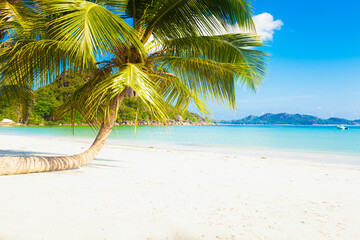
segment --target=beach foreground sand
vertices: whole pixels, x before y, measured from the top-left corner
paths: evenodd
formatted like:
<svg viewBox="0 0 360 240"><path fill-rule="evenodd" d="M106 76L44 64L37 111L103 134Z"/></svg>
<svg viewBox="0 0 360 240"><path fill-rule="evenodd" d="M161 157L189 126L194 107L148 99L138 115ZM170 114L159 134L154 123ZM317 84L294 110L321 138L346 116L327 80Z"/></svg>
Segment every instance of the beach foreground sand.
<svg viewBox="0 0 360 240"><path fill-rule="evenodd" d="M241 153L224 153L199 149L184 149L126 146L108 144L97 158L90 164L78 169L56 172L0 177L0 239L24 240L55 239L128 239L160 239L187 239L277 239L360 239L360 165L323 163L308 160L308 156L319 159L328 157L324 155L302 155L296 159L290 158L284 152L277 157L260 151L251 154ZM75 140L51 139L17 136L0 136L0 155L72 154L85 150L90 142Z"/></svg>

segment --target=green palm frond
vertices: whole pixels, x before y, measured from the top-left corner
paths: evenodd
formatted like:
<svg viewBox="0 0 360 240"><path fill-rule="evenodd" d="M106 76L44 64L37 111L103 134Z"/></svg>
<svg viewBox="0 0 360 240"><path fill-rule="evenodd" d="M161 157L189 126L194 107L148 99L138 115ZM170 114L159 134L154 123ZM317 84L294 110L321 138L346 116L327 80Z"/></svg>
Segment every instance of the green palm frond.
<svg viewBox="0 0 360 240"><path fill-rule="evenodd" d="M218 103L224 103L234 109L236 105L235 92L235 82L242 84L254 91L261 84L261 80L265 74L265 65L267 56L264 52L252 49L254 46L261 46L261 43L254 37L244 34L228 34L226 35L191 37L168 40L161 43L162 51L167 50L167 54L163 54L155 57L161 66L180 78L188 87L199 94L203 99L214 100Z"/></svg>
<svg viewBox="0 0 360 240"><path fill-rule="evenodd" d="M104 50L109 48L113 45L121 45L125 43L131 43L137 47L141 47L134 29L130 26L122 19L115 14L98 4L83 0L62 0L58 1L38 0L39 3L45 14L52 16L59 16L50 21L49 26L52 38L66 42L66 48L79 49L82 53L84 57L93 56L94 62L97 55L103 56Z"/></svg>
<svg viewBox="0 0 360 240"><path fill-rule="evenodd" d="M233 108L235 107L235 75L231 66L225 66L225 64L220 64L210 60L190 58L170 57L164 58L164 63L162 66L170 71L180 79L182 83L188 87L191 91L196 93L199 97L208 101L215 100L219 103L224 103Z"/></svg>
<svg viewBox="0 0 360 240"><path fill-rule="evenodd" d="M84 69L83 60L86 59L87 66L91 66L92 60L91 56L83 56L79 50L68 48L65 41L45 40L32 40L14 48L9 50L7 54L11 56L6 65L1 69L2 75L0 78L0 85L13 84L19 82L26 82L28 86L37 88L51 83L56 77L68 68L79 69Z"/></svg>
<svg viewBox="0 0 360 240"><path fill-rule="evenodd" d="M35 97L33 90L27 86L11 85L6 85L1 87L0 88L0 100L6 103L10 103L20 96L20 98L19 98L21 102L27 102L32 101Z"/></svg>
<svg viewBox="0 0 360 240"><path fill-rule="evenodd" d="M227 25L236 25L240 26L243 30L250 30L255 31L254 25L252 19L253 10L249 0L200 0L207 10L205 14L213 14L222 24Z"/></svg>
<svg viewBox="0 0 360 240"><path fill-rule="evenodd" d="M168 104L173 105L178 109L186 109L192 101L199 111L204 115L210 115L211 111L201 99L195 89L188 88L190 87L184 83L176 76L172 74L168 73L164 71L158 71L149 73L150 76L158 80L158 87L159 91L165 100Z"/></svg>
<svg viewBox="0 0 360 240"><path fill-rule="evenodd" d="M144 35L144 41L148 40L151 34L153 34L155 38L162 40L172 38L179 38L187 36L202 35L212 35L218 32L222 32L227 24L232 25L237 25L244 29L254 30L251 5L245 0L161 0L156 1L151 1L151 3L144 12L143 20L140 24L146 24Z"/></svg>
<svg viewBox="0 0 360 240"><path fill-rule="evenodd" d="M29 14L28 10L21 1L9 2L11 1L0 1L0 19L1 23L0 28L1 36L5 36L7 34L10 39L17 36L26 31L29 30L31 23L32 22L28 21Z"/></svg>
<svg viewBox="0 0 360 240"><path fill-rule="evenodd" d="M67 101L61 106L56 110L54 118L58 119L70 112L72 115L74 111L78 111L84 117L85 121L93 125L99 124L104 116L104 106L108 106L111 101L109 95L106 91L99 94L99 91L97 91L98 86L104 78L104 72L100 71L95 71L89 81L77 89Z"/></svg>
<svg viewBox="0 0 360 240"><path fill-rule="evenodd" d="M147 105L149 109L152 109L155 117L162 120L167 121L166 109L166 103L162 97L157 85L156 79L152 78L141 64L128 64L122 72L122 76L119 76L118 81L122 79L126 85L132 88L137 94L140 99Z"/></svg>
<svg viewBox="0 0 360 240"><path fill-rule="evenodd" d="M129 18L129 16L127 13L126 9L128 4L128 0L93 0L90 2L93 2L99 5L101 5L105 7L105 8L118 15L119 17L124 18Z"/></svg>
<svg viewBox="0 0 360 240"><path fill-rule="evenodd" d="M259 57L259 63L263 63L266 58L266 53L254 50L253 48L263 46L262 42L257 37L247 34L224 34L226 35L203 36L198 36L172 39L161 42L162 46L169 51L169 55L191 57L207 58L219 62L234 63L251 62L251 54L257 54Z"/></svg>
<svg viewBox="0 0 360 240"><path fill-rule="evenodd" d="M147 73L140 65L132 64L128 64L115 73L107 77L106 71L99 71L85 84L74 93L63 106L60 107L58 117L60 117L72 110L76 110L80 112L88 122L98 124L108 115L109 111L110 102L118 95L129 87L135 91L140 99L152 110L156 118L162 121L167 121L166 108L166 104L161 95L155 81Z"/></svg>

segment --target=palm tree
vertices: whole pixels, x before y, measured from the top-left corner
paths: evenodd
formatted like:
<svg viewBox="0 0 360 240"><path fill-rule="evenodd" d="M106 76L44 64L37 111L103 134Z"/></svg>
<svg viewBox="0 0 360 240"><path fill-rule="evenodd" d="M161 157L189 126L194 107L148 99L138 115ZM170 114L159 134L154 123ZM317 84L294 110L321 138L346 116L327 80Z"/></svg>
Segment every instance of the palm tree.
<svg viewBox="0 0 360 240"><path fill-rule="evenodd" d="M91 79L77 90L59 110L59 116L69 112L79 111L90 125L101 127L94 142L87 151L73 156L45 157L0 157L0 175L69 169L81 166L92 160L104 145L113 127L120 104L128 91L132 89L151 111L154 117L166 125L167 119L166 108L169 103L184 110L192 101L202 114L211 113L203 101L210 101L226 105L232 109L236 108L235 87L236 83L243 84L253 90L260 85L265 69L266 54L253 48L262 45L255 36L243 33L239 34L228 34L225 26L236 25L245 30L254 30L251 7L247 0L105 0L101 1L69 0L36 0L24 1L17 5L27 9L27 18L32 20L23 31L13 31L19 34L10 41L13 45L0 53L4 65L1 69L1 86L14 85L33 89L48 84L59 74L68 68L91 73Z"/></svg>

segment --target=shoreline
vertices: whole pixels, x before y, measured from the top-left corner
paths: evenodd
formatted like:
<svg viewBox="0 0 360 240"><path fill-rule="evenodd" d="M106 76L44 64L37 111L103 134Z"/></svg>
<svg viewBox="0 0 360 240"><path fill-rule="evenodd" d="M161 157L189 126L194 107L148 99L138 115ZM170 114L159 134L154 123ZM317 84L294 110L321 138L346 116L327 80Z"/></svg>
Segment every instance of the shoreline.
<svg viewBox="0 0 360 240"><path fill-rule="evenodd" d="M193 239L205 240L232 239L358 239L360 235L360 215L354 212L360 209L360 166L356 165L314 162L301 155L297 161L287 153L282 156L275 155L264 158L263 153L248 154L219 152L215 149L209 151L197 148L191 150L170 148L122 146L109 142L93 162L80 168L72 170L0 177L0 187L2 191L0 198L0 239L24 240L47 239L109 239L148 239L152 240ZM86 150L91 140L86 140L55 138L12 135L0 138L0 156L31 155L71 155Z"/></svg>
<svg viewBox="0 0 360 240"><path fill-rule="evenodd" d="M143 150L148 149L155 149L163 151L192 152L205 153L242 155L244 157L259 157L263 159L269 159L274 158L287 161L300 161L324 164L351 165L360 165L360 154L352 153L335 153L312 151L286 149L256 148L244 147L240 148L231 146L221 146L221 147L202 145L185 145L173 143L155 142L149 142L145 141L137 142L130 141L123 139L108 139L106 146L110 148L122 148L135 150L139 149ZM84 137L56 136L58 142L71 142L74 144L86 146L90 146L94 140L94 138ZM24 142L25 146L34 139L45 140L50 136L42 135L0 135L0 137L7 138L16 138L20 142ZM87 147L81 147L82 150Z"/></svg>
<svg viewBox="0 0 360 240"><path fill-rule="evenodd" d="M224 145L218 146L211 144L199 144L195 145L191 144L185 144L173 142L157 141L141 140L135 138L131 139L117 139L113 136L107 141L107 145L122 146L138 148L139 147L153 147L161 149L201 151L220 152L225 154L228 153L232 153L241 154L247 156L255 156L259 154L265 157L273 157L285 159L291 159L295 160L304 159L315 161L319 160L321 162L350 164L355 165L360 164L360 153L356 152L342 152L332 151L334 152L327 151L304 149L281 148L271 147L258 147L240 146ZM55 136L44 134L11 134L5 133L0 136L1 137L13 136L42 138L55 137L60 140L65 140L88 144L90 145L96 137L96 133L92 136L75 136L53 135ZM174 126L177 127L192 127L190 126ZM80 127L88 127L87 125L85 126L77 126ZM123 126L126 127L135 127L133 126ZM62 125L61 127L70 127ZM44 126L48 128L53 126ZM115 129L113 133L117 133ZM56 124L54 127L58 127Z"/></svg>

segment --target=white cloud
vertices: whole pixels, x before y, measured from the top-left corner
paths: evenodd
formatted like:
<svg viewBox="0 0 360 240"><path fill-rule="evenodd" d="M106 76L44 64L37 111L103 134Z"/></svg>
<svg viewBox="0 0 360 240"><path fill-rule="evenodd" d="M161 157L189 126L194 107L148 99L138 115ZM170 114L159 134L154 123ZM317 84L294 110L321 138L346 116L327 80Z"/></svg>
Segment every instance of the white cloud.
<svg viewBox="0 0 360 240"><path fill-rule="evenodd" d="M257 33L261 40L266 41L272 41L275 30L280 30L281 28L284 24L281 20L275 20L274 22L274 19L272 15L268 13L263 13L253 17L253 21L254 21L256 27Z"/></svg>
<svg viewBox="0 0 360 240"><path fill-rule="evenodd" d="M281 20L275 20L274 22L274 18L271 14L267 13L261 13L263 14L255 15L253 19L256 29L257 34L262 41L272 41L275 30L280 30L281 28L284 24ZM229 33L242 33L245 31L242 29L238 27L240 26L227 26L226 28Z"/></svg>

